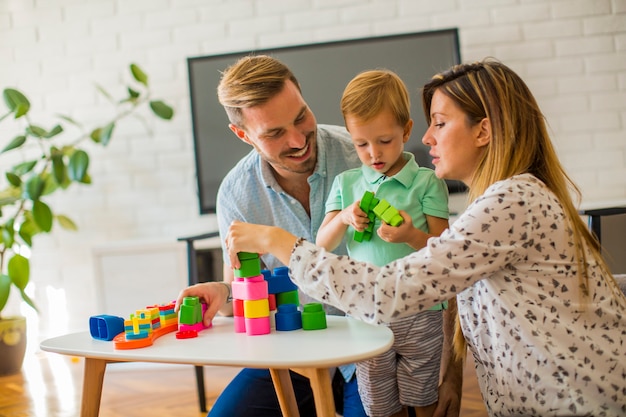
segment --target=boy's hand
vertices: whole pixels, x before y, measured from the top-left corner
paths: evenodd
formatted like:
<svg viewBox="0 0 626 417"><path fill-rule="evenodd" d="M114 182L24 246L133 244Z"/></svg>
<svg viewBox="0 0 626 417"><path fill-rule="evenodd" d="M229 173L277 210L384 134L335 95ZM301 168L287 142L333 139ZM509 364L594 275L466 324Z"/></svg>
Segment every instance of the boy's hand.
<svg viewBox="0 0 626 417"><path fill-rule="evenodd" d="M342 210L340 214L342 223L346 225L351 226L357 231L362 232L367 226L369 222L367 215L360 207L360 201L353 202L354 203Z"/></svg>
<svg viewBox="0 0 626 417"><path fill-rule="evenodd" d="M388 224L383 221L377 231L379 237L386 242L395 243L405 243L410 242L415 233L416 229L413 225L411 217L407 212L400 210L399 213L404 220L399 226L395 227Z"/></svg>

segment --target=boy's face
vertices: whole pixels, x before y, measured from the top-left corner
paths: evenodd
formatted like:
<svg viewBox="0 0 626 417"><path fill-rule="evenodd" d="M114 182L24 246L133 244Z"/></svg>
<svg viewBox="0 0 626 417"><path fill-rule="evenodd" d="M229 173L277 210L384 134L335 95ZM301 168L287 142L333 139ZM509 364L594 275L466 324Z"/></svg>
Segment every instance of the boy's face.
<svg viewBox="0 0 626 417"><path fill-rule="evenodd" d="M410 119L406 126L399 126L390 110L384 110L368 121L363 121L351 115L345 115L346 127L351 135L352 141L362 164L366 165L379 172L388 176L392 176L399 172L406 162L402 157L404 145L409 139L413 123Z"/></svg>
<svg viewBox="0 0 626 417"><path fill-rule="evenodd" d="M317 155L316 138L316 119L304 100L299 90L291 81L287 81L282 91L264 104L242 110L245 127L241 128L230 124L230 128L240 139L254 147L261 157L269 163L280 176L289 178L291 174L305 174L310 173L315 169Z"/></svg>

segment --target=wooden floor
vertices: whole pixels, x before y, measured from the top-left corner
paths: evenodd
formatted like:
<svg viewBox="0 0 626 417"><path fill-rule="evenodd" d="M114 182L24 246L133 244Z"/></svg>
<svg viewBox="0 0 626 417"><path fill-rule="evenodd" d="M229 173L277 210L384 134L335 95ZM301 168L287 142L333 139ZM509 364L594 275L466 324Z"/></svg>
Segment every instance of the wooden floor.
<svg viewBox="0 0 626 417"><path fill-rule="evenodd" d="M181 365L127 363L108 365L104 381L100 417L135 417L184 416L197 417L206 415L199 411L193 366ZM37 351L28 353L21 373L10 376L0 377L0 417L72 417L79 416L81 396L84 359ZM483 417L487 415L478 390L472 363L467 363L461 417ZM237 368L217 367L205 367L205 379L207 402L210 406L223 388L237 372Z"/></svg>

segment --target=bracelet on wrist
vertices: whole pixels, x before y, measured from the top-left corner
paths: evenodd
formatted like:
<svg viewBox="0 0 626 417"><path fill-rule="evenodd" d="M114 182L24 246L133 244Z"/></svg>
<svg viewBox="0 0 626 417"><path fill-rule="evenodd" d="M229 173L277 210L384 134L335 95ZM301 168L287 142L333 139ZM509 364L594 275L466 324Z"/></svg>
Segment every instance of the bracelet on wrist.
<svg viewBox="0 0 626 417"><path fill-rule="evenodd" d="M232 302L233 299L232 294L232 289L230 285L228 283L224 282L219 282L222 284L227 287L228 293L226 301L228 303Z"/></svg>

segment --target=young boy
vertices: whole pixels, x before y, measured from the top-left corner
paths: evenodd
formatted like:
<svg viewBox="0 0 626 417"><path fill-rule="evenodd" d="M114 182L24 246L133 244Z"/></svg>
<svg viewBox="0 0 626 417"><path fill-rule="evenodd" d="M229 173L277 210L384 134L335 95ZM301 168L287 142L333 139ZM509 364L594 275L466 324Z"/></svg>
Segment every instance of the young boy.
<svg viewBox="0 0 626 417"><path fill-rule="evenodd" d="M412 154L404 151L404 145L409 139L413 124L410 114L410 100L405 84L395 73L387 70L374 70L361 73L348 83L341 100L341 108L344 119L362 166L339 174L335 179L326 203L326 216L317 234L316 243L332 252L345 238L350 257L359 260L366 260L382 266L421 248L413 244L416 228L437 237L448 225L448 194L445 182L436 177L433 170L418 166ZM416 416L432 416L438 397L439 373L443 340L442 317L443 304L427 311L387 324L394 333L394 345L389 351L375 358L357 364L357 377L359 392L366 411L370 417L405 416L409 407L415 407ZM363 232L369 224L368 214L360 208L361 199L366 191L373 192L376 199L383 199L399 210L403 221L396 227L376 219L371 238L354 239L354 231Z"/></svg>

